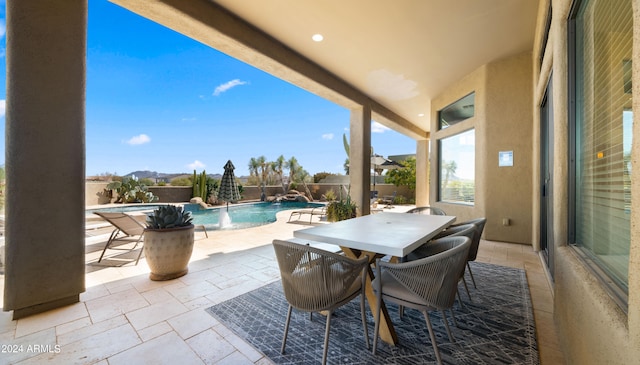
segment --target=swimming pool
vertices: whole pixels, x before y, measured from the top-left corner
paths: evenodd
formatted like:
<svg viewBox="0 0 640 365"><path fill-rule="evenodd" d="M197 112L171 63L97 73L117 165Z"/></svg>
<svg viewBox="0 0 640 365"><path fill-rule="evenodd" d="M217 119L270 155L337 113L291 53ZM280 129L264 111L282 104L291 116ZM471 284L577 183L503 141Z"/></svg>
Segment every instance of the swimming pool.
<svg viewBox="0 0 640 365"><path fill-rule="evenodd" d="M130 204L132 205L115 206L104 208L88 209L85 211L87 216L93 215L94 212L133 212L148 211L152 211L156 209L161 206L168 205L166 204Z"/></svg>
<svg viewBox="0 0 640 365"><path fill-rule="evenodd" d="M261 202L258 203L249 203L229 206L229 214L232 224L223 228L219 228L219 213L222 208L226 210L226 206L221 206L203 209L199 204L184 204L185 210L192 212L194 225L204 225L207 230L228 229L239 229L259 226L271 223L276 221L276 213L285 210L289 210L324 206L320 203L283 202L279 203ZM104 212L150 212L157 208L167 204L132 204L134 205L119 206L86 210L87 217L96 217L93 213L97 211Z"/></svg>
<svg viewBox="0 0 640 365"><path fill-rule="evenodd" d="M279 203L261 202L259 203L253 203L229 206L229 215L231 218L231 225L223 228L219 228L219 213L221 209L226 211L226 206L204 209L196 204L185 204L185 210L191 211L193 216L193 223L197 225L204 225L207 230L228 229L239 229L259 226L271 223L276 221L276 214L280 211L324 206L320 203L283 202Z"/></svg>

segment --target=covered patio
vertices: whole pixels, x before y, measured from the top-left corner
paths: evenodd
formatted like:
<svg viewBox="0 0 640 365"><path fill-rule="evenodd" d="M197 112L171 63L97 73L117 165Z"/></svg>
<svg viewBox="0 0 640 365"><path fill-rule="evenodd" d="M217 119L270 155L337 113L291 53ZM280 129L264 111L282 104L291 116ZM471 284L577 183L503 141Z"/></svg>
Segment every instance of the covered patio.
<svg viewBox="0 0 640 365"><path fill-rule="evenodd" d="M285 239L293 237L293 231L313 226L306 221L287 223L289 213L285 211L278 214L278 221L269 225L236 231L218 231L207 239L200 233L196 233L195 251L189 266L189 274L179 279L163 282L153 282L148 279L149 269L143 259L137 266L130 263L119 267L106 263L96 263L104 242L94 239L87 245L86 268L87 290L80 295L80 302L75 304L18 320L12 320L10 312L3 312L0 317L0 333L3 339L3 345L28 347L37 344L46 346L42 352L26 351L4 354L3 359L13 364L60 363L85 363L136 364L140 363L223 364L267 364L271 362L239 336L206 312L206 308L275 282L279 284L279 273L271 242L274 238ZM564 358L559 348L553 320L551 290L537 254L528 246L482 240L477 261L516 268L525 270L532 301L541 364L563 364ZM90 232L96 236L108 237L109 227L100 232ZM395 206L393 212L403 212L412 206ZM432 351L427 338L425 349ZM483 284L479 282L477 290L481 291ZM285 312L280 316L284 325ZM280 331L273 336L281 337ZM463 300L468 301L463 291ZM330 357L329 363L336 361Z"/></svg>
<svg viewBox="0 0 640 365"><path fill-rule="evenodd" d="M285 0L261 7L255 2L192 0L113 0L112 2L261 69L350 110L350 192L362 215L369 214L371 130L372 119L416 140L416 205L434 205L463 221L479 217L488 218L479 254L482 261L525 268L531 289L543 362L557 363L563 354L570 364L632 363L640 357L640 224L638 179L631 179L631 163L640 160L640 148L631 148L630 137L640 139L640 128L633 126L633 111L638 116L640 79L640 51L640 0L599 1L591 0L524 0L404 1L397 3L362 1L305 2ZM194 309L250 290L277 278L269 242L293 226L289 225L201 241L203 255L192 263L193 273L173 283L148 283L143 266L99 270L86 274L84 195L86 46L87 0L58 2L11 1L7 3L7 38L6 163L7 185L5 233L6 241L2 334L7 343L36 343L45 338L69 344L62 352L37 355L79 357L94 353L93 359L111 363L156 353L174 343L196 362L226 354L219 363L234 362L236 355L252 363L266 362L239 339ZM472 163L473 177L464 182L449 179L456 167L443 157L451 143L474 152L459 159ZM234 280L216 271L221 261L236 260L241 270ZM324 32L325 43L312 43L311 34ZM584 171L596 171L594 178L581 185ZM113 297L121 299L124 307L110 307ZM32 354L11 354L30 363ZM215 354L209 353L211 343L222 344ZM54 194L41 194L43 181ZM103 344L121 342L127 344L107 349ZM592 31L580 40L576 35L585 29ZM190 327L201 319L207 328ZM459 103L473 95L474 104ZM452 109L455 123L444 116ZM579 133L583 130L594 131L586 138ZM613 191L602 199L600 189Z"/></svg>

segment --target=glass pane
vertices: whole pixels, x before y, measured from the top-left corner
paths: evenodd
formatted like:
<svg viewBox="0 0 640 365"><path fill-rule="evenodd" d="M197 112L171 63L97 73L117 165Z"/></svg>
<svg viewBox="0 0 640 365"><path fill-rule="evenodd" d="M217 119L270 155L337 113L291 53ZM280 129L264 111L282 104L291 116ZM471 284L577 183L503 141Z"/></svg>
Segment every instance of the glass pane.
<svg viewBox="0 0 640 365"><path fill-rule="evenodd" d="M475 198L475 130L472 129L465 132L439 140L440 152L440 200L444 202L453 202L473 205Z"/></svg>
<svg viewBox="0 0 640 365"><path fill-rule="evenodd" d="M439 120L439 128L444 129L474 116L475 110L475 93L471 93L463 98L451 104L438 112Z"/></svg>
<svg viewBox="0 0 640 365"><path fill-rule="evenodd" d="M576 181L575 230L576 242L621 289L628 291L628 271L630 242L631 166L630 156L632 141L633 114L631 108L630 82L633 25L631 0L611 2L584 1L576 19L576 122Z"/></svg>

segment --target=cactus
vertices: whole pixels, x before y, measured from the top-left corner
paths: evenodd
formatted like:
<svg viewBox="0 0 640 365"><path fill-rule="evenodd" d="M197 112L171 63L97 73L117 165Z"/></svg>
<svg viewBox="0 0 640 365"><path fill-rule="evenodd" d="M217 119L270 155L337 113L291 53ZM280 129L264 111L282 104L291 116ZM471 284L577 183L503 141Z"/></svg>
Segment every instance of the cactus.
<svg viewBox="0 0 640 365"><path fill-rule="evenodd" d="M197 183L197 179L196 170L194 169L192 180L192 197L197 197L198 195Z"/></svg>
<svg viewBox="0 0 640 365"><path fill-rule="evenodd" d="M209 195L210 195L211 189L207 183L207 178L206 171L204 171L198 176L194 170L192 181L192 197L201 197L204 202L206 202Z"/></svg>
<svg viewBox="0 0 640 365"><path fill-rule="evenodd" d="M199 195L206 204L206 202L208 197L207 194L207 184L206 182L207 178L206 173L207 172L203 171L200 176L199 187Z"/></svg>
<svg viewBox="0 0 640 365"><path fill-rule="evenodd" d="M192 217L191 212L183 210L183 206L167 205L159 207L146 217L147 229L166 229L189 226L192 224Z"/></svg>

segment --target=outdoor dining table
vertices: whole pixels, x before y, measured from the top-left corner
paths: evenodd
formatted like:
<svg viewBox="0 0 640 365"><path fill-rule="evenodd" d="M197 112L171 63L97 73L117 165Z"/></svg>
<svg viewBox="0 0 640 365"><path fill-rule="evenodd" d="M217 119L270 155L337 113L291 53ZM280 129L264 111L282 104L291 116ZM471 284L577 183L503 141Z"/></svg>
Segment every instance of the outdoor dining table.
<svg viewBox="0 0 640 365"><path fill-rule="evenodd" d="M376 258L383 256L390 256L394 258L403 257L422 245L456 220L455 216L448 216L394 213L380 213L359 217L325 225L294 231L293 236L301 239L338 245L348 257L357 258L368 256L371 263L375 262ZM380 338L389 344L396 345L398 340L387 310L383 303L381 312L383 317L380 323ZM367 284L365 291L367 300L374 316L377 299L371 283L374 278L373 272L369 266Z"/></svg>

